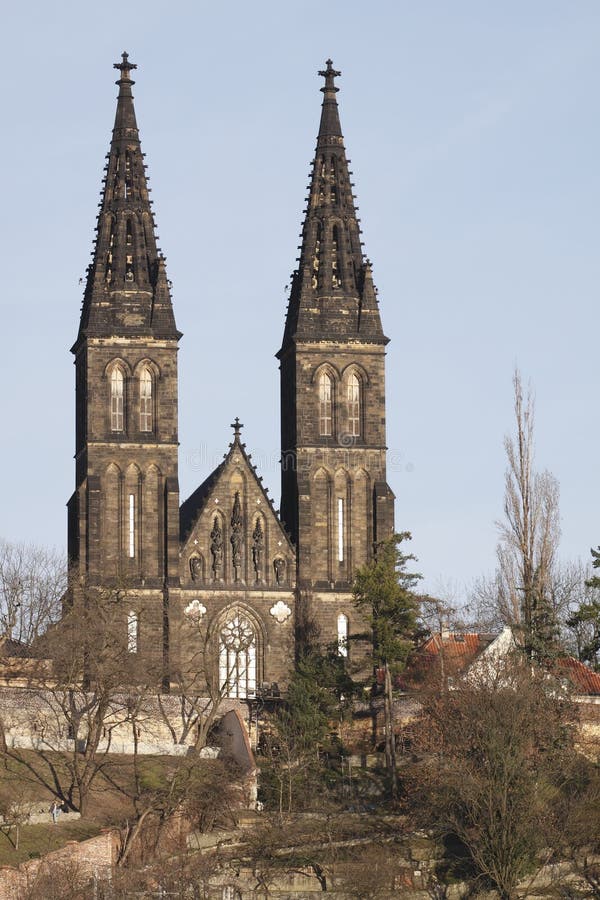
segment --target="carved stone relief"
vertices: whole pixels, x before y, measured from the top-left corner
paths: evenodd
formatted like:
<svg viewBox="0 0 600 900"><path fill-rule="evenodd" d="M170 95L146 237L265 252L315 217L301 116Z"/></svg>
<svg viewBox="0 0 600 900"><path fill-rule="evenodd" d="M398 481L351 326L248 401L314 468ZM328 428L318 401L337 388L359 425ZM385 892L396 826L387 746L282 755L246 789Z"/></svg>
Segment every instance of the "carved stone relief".
<svg viewBox="0 0 600 900"><path fill-rule="evenodd" d="M200 555L195 554L190 557L189 562L190 574L192 581L196 582L201 580L203 576L203 561Z"/></svg>
<svg viewBox="0 0 600 900"><path fill-rule="evenodd" d="M223 535L219 519L216 515L213 522L213 528L210 535L211 539L211 543L210 547L212 558L212 566L213 578L215 581L220 580L222 576L223 556Z"/></svg>
<svg viewBox="0 0 600 900"><path fill-rule="evenodd" d="M234 573L234 581L239 581L241 573L242 561L243 529L243 519L242 515L239 491L236 490L231 521L231 535L230 540L232 547L232 561Z"/></svg>
<svg viewBox="0 0 600 900"><path fill-rule="evenodd" d="M274 571L277 584L281 584L285 583L286 575L286 561L281 557L276 557L273 562Z"/></svg>
<svg viewBox="0 0 600 900"><path fill-rule="evenodd" d="M258 581L262 580L262 563L264 547L264 535L260 518L258 518L253 533L252 555L254 568L257 582Z"/></svg>

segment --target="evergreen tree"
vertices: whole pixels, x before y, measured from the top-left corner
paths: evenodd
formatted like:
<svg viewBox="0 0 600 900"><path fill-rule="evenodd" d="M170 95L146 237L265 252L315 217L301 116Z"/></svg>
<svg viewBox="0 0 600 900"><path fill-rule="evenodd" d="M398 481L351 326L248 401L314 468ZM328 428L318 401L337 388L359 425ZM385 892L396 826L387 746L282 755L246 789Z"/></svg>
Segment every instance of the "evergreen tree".
<svg viewBox="0 0 600 900"><path fill-rule="evenodd" d="M400 547L403 541L412 539L408 531L393 536L377 545L374 559L357 570L353 590L355 602L371 628L374 664L379 667L388 665L394 674L402 669L412 646L412 640L416 626L418 606L418 598L413 590L422 575L406 571L408 562L416 561L415 555L403 553Z"/></svg>
<svg viewBox="0 0 600 900"><path fill-rule="evenodd" d="M579 607L567 621L567 625L575 632L578 646L578 654L581 661L589 663L596 669L600 669L600 592L588 601L581 603ZM594 575L585 582L586 587L595 590L600 590L600 575ZM591 550L593 560L592 565L594 569L600 569L600 546L595 550Z"/></svg>
<svg viewBox="0 0 600 900"><path fill-rule="evenodd" d="M269 727L261 741L265 761L261 763L263 797L271 808L278 808L280 813L290 813L302 808L310 808L317 801L321 807L325 800L325 788L332 775L324 761L331 750L338 751L341 746L335 745L331 735L333 720L340 716L342 704L352 696L353 684L345 671L342 659L332 651L322 651L316 643L303 649L296 662L296 667L289 684L285 701L271 718Z"/></svg>
<svg viewBox="0 0 600 900"><path fill-rule="evenodd" d="M392 708L392 676L402 670L412 646L417 622L418 599L413 590L422 576L406 570L408 563L416 560L414 555L404 553L400 546L403 541L412 539L408 531L393 536L377 545L375 558L357 571L353 590L356 605L363 615L370 628L374 666L383 671L384 691L384 709L386 744L386 766L391 776L392 797L397 795L397 780Z"/></svg>

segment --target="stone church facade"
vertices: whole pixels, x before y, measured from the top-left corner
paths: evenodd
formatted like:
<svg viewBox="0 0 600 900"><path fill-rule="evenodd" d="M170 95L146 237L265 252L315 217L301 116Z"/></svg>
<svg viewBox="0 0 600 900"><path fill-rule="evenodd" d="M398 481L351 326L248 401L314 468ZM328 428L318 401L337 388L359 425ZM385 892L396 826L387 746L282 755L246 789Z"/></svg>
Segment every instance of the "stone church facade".
<svg viewBox="0 0 600 900"><path fill-rule="evenodd" d="M298 267L293 274L282 345L280 349L282 473L281 519L277 515L245 448L237 418L226 458L180 507L178 479L178 331L163 257L156 245L155 227L133 102L131 72L135 68L125 52L119 64L117 111L105 171L92 261L88 269L78 335L73 348L76 372L76 488L69 502L69 554L73 584L115 592L114 616L130 652L154 661L165 685L188 673L219 687L226 696L242 699L286 687L298 640L309 624L316 627L322 642L337 642L340 654L348 655L347 637L358 625L350 591L355 568L372 558L375 543L393 532L393 495L386 482L384 355L387 339L383 334L370 263L364 257L337 106L336 72L329 60L324 71L323 103Z"/></svg>

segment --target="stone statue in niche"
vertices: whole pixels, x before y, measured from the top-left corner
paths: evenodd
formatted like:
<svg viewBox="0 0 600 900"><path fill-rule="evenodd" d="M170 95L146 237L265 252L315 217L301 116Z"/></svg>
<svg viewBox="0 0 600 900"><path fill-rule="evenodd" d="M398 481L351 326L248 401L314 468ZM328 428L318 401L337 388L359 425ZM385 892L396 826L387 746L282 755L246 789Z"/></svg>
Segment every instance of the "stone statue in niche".
<svg viewBox="0 0 600 900"><path fill-rule="evenodd" d="M286 564L285 560L280 557L276 557L273 563L275 574L276 581L279 585L285 583Z"/></svg>
<svg viewBox="0 0 600 900"><path fill-rule="evenodd" d="M218 517L214 517L213 528L210 535L211 539L211 543L210 548L212 556L212 568L214 580L218 580L221 575L223 560L223 538L222 531Z"/></svg>
<svg viewBox="0 0 600 900"><path fill-rule="evenodd" d="M239 581L242 562L243 526L243 520L239 492L236 490L231 521L231 535L230 539L232 546L232 561L234 573L234 581Z"/></svg>
<svg viewBox="0 0 600 900"><path fill-rule="evenodd" d="M189 563L191 579L195 582L201 580L203 574L202 569L203 569L201 556L194 555L190 557Z"/></svg>
<svg viewBox="0 0 600 900"><path fill-rule="evenodd" d="M260 581L262 577L262 562L264 546L264 535L260 518L257 518L256 525L252 535L253 539L252 550L253 563L257 581Z"/></svg>

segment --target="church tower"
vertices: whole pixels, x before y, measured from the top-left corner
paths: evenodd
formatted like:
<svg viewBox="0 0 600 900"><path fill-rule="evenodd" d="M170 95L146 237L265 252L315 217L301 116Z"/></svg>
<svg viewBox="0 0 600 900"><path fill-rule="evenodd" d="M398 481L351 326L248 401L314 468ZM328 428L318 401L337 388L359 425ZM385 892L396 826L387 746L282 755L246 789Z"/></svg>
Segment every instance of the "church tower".
<svg viewBox="0 0 600 900"><path fill-rule="evenodd" d="M136 68L125 53L115 67L119 72L116 116L106 165L92 261L88 268L78 336L72 350L76 360L76 489L69 503L69 553L72 570L89 585L120 586L138 599L126 613L130 639L151 645L162 648L169 587L179 584L178 439L177 398L177 349L180 336L175 324L164 258L157 246L152 208L133 102L131 71Z"/></svg>
<svg viewBox="0 0 600 900"><path fill-rule="evenodd" d="M298 267L293 275L282 346L278 354L281 374L282 517L297 547L298 587L312 598L312 609L325 639L342 638L352 615L350 588L356 568L372 558L374 543L393 533L393 495L386 481L386 450L384 362L387 339L383 333L370 262L363 256L359 224L338 111L335 80L340 75L328 59L325 70L318 73L325 79L321 117L302 232Z"/></svg>

